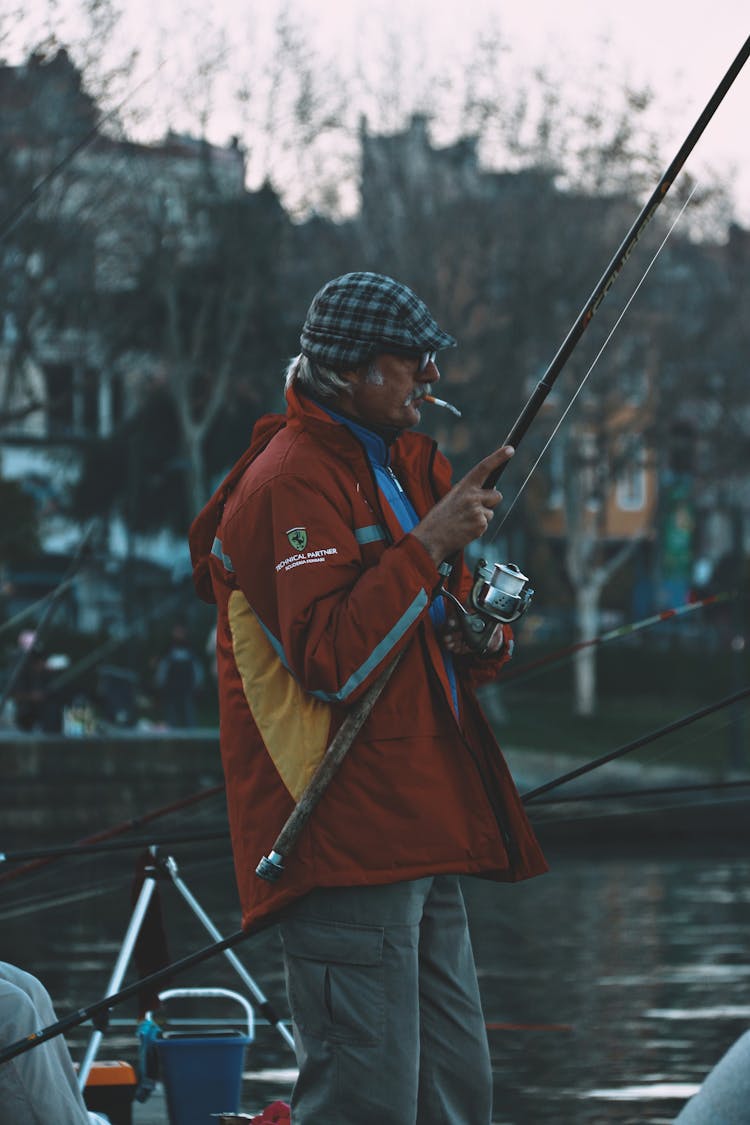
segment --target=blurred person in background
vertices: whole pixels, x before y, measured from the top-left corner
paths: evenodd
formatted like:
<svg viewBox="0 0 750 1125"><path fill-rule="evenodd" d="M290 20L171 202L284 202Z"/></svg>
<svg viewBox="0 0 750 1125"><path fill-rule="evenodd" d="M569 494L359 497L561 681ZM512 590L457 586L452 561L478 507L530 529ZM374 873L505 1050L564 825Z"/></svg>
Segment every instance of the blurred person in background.
<svg viewBox="0 0 750 1125"><path fill-rule="evenodd" d="M172 630L170 647L157 664L155 676L155 684L160 696L164 719L169 726L180 729L196 727L195 699L204 684L204 673L202 664L191 648L185 627L181 625L175 625Z"/></svg>
<svg viewBox="0 0 750 1125"><path fill-rule="evenodd" d="M58 656L52 660L33 632L25 631L19 635L18 644L23 665L14 685L12 694L15 711L15 726L24 732L61 733L63 721L63 701L60 694L54 687L54 679L66 665L59 662L67 658Z"/></svg>

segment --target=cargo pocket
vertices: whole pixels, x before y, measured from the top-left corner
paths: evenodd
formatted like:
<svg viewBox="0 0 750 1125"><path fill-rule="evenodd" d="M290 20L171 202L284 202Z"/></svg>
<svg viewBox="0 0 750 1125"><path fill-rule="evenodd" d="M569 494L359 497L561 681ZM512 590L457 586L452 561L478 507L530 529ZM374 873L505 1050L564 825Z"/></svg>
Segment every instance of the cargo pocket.
<svg viewBox="0 0 750 1125"><path fill-rule="evenodd" d="M293 1019L300 1031L329 1042L357 1045L375 1045L383 1036L385 1014L383 947L383 928L367 927L294 919L280 924L287 974L287 983Z"/></svg>

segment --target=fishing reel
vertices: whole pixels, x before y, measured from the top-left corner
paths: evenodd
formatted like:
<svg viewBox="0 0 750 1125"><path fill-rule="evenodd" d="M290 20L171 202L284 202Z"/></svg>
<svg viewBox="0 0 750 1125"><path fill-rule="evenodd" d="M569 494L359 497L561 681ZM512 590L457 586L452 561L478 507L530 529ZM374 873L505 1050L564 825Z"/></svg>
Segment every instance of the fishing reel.
<svg viewBox="0 0 750 1125"><path fill-rule="evenodd" d="M476 566L469 602L474 612L468 610L447 590L442 591L460 611L459 623L464 639L471 649L480 654L485 653L493 632L498 623L509 624L519 618L527 609L535 593L527 578L514 563L490 564L484 559L480 559Z"/></svg>

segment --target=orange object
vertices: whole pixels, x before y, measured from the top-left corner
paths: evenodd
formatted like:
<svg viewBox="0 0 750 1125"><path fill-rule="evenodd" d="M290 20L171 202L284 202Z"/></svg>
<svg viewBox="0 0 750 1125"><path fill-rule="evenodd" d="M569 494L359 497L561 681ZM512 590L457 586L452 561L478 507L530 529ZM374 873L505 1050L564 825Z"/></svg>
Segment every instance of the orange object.
<svg viewBox="0 0 750 1125"><path fill-rule="evenodd" d="M115 1061L93 1062L86 1083L86 1087L93 1086L99 1087L104 1086L136 1086L136 1075L133 1067L127 1062L120 1060Z"/></svg>
<svg viewBox="0 0 750 1125"><path fill-rule="evenodd" d="M132 1125L132 1110L137 1083L136 1075L133 1067L127 1062L120 1060L93 1062L90 1070L83 1093L85 1103L88 1109L106 1114L112 1125Z"/></svg>

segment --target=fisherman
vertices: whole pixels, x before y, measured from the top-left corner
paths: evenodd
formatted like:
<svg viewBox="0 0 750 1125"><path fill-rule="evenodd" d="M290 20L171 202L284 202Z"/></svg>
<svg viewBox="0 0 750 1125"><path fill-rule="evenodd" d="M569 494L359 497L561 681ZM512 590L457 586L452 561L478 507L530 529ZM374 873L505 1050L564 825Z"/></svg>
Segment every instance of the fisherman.
<svg viewBox="0 0 750 1125"><path fill-rule="evenodd" d="M444 563L485 532L502 495L482 482L512 455L511 448L498 448L451 488L449 464L427 436L410 432L438 375L436 353L455 344L414 291L387 276L358 271L327 282L312 301L301 335L301 350L286 371L286 415L261 418L250 446L191 527L191 548L197 592L218 605L217 649L222 751L235 862L246 930L274 917L279 919L300 1071L291 1102L294 1125L345 1119L365 1125L489 1125L491 1114L491 1065L459 876L466 873L509 882L540 874L547 868L496 742L474 696L474 685L496 676L512 651L512 630L498 623L481 654L471 653L440 590L442 580L463 604L472 579L460 560L447 578ZM403 657L302 834L278 883L257 878L255 867L291 813L346 714L399 654Z"/></svg>
<svg viewBox="0 0 750 1125"><path fill-rule="evenodd" d="M43 1043L0 1066L0 1125L110 1125L108 1116L87 1110L77 1083L75 1071L64 1039L59 1036ZM37 978L13 965L0 961L0 1046L6 1046L26 1038L57 1019L49 994Z"/></svg>

